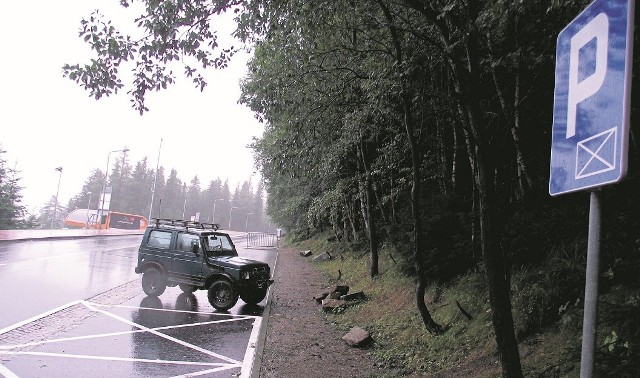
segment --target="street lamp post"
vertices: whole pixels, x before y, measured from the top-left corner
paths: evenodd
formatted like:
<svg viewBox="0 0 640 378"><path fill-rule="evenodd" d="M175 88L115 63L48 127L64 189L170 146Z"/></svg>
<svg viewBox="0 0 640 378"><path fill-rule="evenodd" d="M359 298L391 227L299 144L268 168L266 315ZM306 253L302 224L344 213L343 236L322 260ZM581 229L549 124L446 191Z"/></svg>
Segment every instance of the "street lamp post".
<svg viewBox="0 0 640 378"><path fill-rule="evenodd" d="M87 205L87 214L86 227L84 228L88 229L89 228L90 212L90 207L92 195L92 192L90 191L88 192L89 196L89 197Z"/></svg>
<svg viewBox="0 0 640 378"><path fill-rule="evenodd" d="M254 213L250 212L249 213L248 212L246 216L245 227L245 232L248 232L248 221L249 215L251 215Z"/></svg>
<svg viewBox="0 0 640 378"><path fill-rule="evenodd" d="M232 211L233 209L237 209L238 207L233 206L233 208L232 206L230 210L229 221L229 231L231 228L231 221Z"/></svg>
<svg viewBox="0 0 640 378"><path fill-rule="evenodd" d="M183 211L182 215L182 219L185 220L186 205L187 199L187 195L186 184L183 184L184 198Z"/></svg>
<svg viewBox="0 0 640 378"><path fill-rule="evenodd" d="M215 214L216 204L217 200L224 200L222 199L214 199L213 214L212 219L212 223L216 224L215 223Z"/></svg>
<svg viewBox="0 0 640 378"><path fill-rule="evenodd" d="M54 169L59 172L59 177L56 195L55 198L55 202L54 207L53 216L51 220L51 229L53 229L55 219L56 219L57 214L58 199L60 183L61 179L61 174L63 169L62 167L58 167Z"/></svg>
<svg viewBox="0 0 640 378"><path fill-rule="evenodd" d="M154 180L152 190L150 207L148 220L150 221L152 216L153 203L157 180L159 165L161 148L163 139L161 137L160 142L160 147L159 145L157 164L154 176Z"/></svg>
<svg viewBox="0 0 640 378"><path fill-rule="evenodd" d="M101 204L98 214L99 214L99 229L102 229L102 218L104 211L104 207L106 192L108 176L108 170L110 158L111 153L118 152L122 152L126 153L130 150L126 147L124 149L114 150L109 152L108 155L107 163L105 171L105 176L104 183L102 191L102 195Z"/></svg>

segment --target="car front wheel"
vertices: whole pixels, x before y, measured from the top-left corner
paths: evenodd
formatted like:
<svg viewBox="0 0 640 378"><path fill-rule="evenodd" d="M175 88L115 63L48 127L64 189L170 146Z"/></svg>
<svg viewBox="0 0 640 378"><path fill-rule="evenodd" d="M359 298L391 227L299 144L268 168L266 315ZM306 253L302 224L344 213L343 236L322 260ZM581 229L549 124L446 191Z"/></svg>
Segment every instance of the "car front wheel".
<svg viewBox="0 0 640 378"><path fill-rule="evenodd" d="M210 303L216 310L221 311L226 311L231 308L235 305L238 299L238 295L232 284L227 280L221 279L214 282L211 286L208 291L208 299Z"/></svg>
<svg viewBox="0 0 640 378"><path fill-rule="evenodd" d="M145 270L142 277L142 287L145 294L149 296L156 297L160 295L165 291L166 287L166 282L162 273L159 269L155 268L150 268Z"/></svg>
<svg viewBox="0 0 640 378"><path fill-rule="evenodd" d="M241 294L240 297L244 302L248 304L253 305L260 303L265 297L267 292L267 288L262 288L264 289L257 289L249 290Z"/></svg>

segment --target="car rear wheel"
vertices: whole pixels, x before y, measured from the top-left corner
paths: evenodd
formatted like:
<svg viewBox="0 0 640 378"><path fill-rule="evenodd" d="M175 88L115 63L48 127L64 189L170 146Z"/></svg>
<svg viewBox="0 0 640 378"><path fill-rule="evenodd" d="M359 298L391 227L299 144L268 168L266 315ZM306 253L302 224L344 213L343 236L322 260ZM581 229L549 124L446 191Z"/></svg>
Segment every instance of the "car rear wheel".
<svg viewBox="0 0 640 378"><path fill-rule="evenodd" d="M232 284L227 279L221 279L214 282L211 286L208 291L208 299L211 305L217 310L222 311L226 311L231 308L235 305L238 299L238 295Z"/></svg>
<svg viewBox="0 0 640 378"><path fill-rule="evenodd" d="M162 273L159 269L155 268L150 268L145 270L142 277L142 287L145 294L149 296L156 297L160 295L165 291L166 287L166 281Z"/></svg>
<svg viewBox="0 0 640 378"><path fill-rule="evenodd" d="M197 287L193 285L185 284L179 284L179 287L183 292L188 294L191 293L195 292L197 289Z"/></svg>

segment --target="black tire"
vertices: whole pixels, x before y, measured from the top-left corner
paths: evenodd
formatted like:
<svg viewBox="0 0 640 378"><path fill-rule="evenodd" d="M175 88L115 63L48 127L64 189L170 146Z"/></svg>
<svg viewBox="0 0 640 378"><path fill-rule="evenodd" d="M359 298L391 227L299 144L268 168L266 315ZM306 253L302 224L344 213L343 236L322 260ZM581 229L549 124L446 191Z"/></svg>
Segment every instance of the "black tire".
<svg viewBox="0 0 640 378"><path fill-rule="evenodd" d="M181 289L183 293L187 293L187 294L195 292L197 289L197 287L193 285L185 284L179 284L179 288Z"/></svg>
<svg viewBox="0 0 640 378"><path fill-rule="evenodd" d="M208 299L210 303L216 310L221 311L226 311L231 308L236 304L238 299L238 295L235 289L232 284L227 279L221 279L214 282L210 287L208 291Z"/></svg>
<svg viewBox="0 0 640 378"><path fill-rule="evenodd" d="M142 287L145 294L149 296L156 297L160 295L165 291L166 287L166 281L164 276L160 270L152 267L144 271L142 278Z"/></svg>
<svg viewBox="0 0 640 378"><path fill-rule="evenodd" d="M268 288L264 288L262 289L255 289L250 291L244 292L240 294L240 298L246 303L251 305L255 305L259 303L266 297L267 289Z"/></svg>

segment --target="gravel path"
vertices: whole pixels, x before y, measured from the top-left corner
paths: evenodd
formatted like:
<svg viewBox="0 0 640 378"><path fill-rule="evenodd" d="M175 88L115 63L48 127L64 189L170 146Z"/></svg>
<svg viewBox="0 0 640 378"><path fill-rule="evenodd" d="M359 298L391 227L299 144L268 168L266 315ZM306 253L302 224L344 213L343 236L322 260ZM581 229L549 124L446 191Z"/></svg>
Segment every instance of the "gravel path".
<svg viewBox="0 0 640 378"><path fill-rule="evenodd" d="M271 302L270 315L267 326L263 355L261 360L260 377L265 378L288 377L302 377L306 378L323 377L371 377L394 376L389 372L375 366L373 358L366 350L350 347L341 339L343 335L325 321L320 305L312 298L329 285L326 277L307 258L300 256L298 251L286 248L279 251L276 273Z"/></svg>

